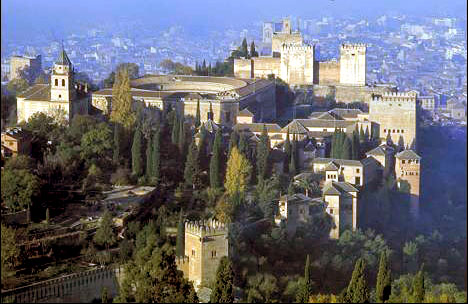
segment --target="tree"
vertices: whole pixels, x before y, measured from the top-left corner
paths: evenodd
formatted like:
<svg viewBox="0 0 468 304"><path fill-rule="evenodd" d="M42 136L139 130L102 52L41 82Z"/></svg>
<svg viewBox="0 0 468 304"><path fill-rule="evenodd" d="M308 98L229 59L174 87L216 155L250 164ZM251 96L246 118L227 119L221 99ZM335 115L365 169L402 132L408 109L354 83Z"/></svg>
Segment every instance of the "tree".
<svg viewBox="0 0 468 304"><path fill-rule="evenodd" d="M105 246L107 251L108 250L110 246L114 245L116 242L116 238L113 229L113 221L112 216L108 210L106 209L103 214L99 225L98 229L97 229L93 239L95 243L101 246Z"/></svg>
<svg viewBox="0 0 468 304"><path fill-rule="evenodd" d="M210 163L210 186L213 188L219 188L222 186L221 181L221 170L222 138L221 130L219 129L218 129L215 136Z"/></svg>
<svg viewBox="0 0 468 304"><path fill-rule="evenodd" d="M241 45L241 57L249 58L248 45L246 39L247 38L244 38Z"/></svg>
<svg viewBox="0 0 468 304"><path fill-rule="evenodd" d="M45 219L46 223L49 223L50 217L50 212L48 207L46 210L46 218Z"/></svg>
<svg viewBox="0 0 468 304"><path fill-rule="evenodd" d="M180 125L179 126L178 145L181 156L184 156L185 154L185 147L186 149L185 142L186 137L185 128L184 119L182 116L181 119L179 121Z"/></svg>
<svg viewBox="0 0 468 304"><path fill-rule="evenodd" d="M288 168L286 170L290 169L289 168L288 166L291 158L291 147L289 131L289 126L287 130L286 138L284 146L284 151L286 155L286 159L285 164L288 164L284 167Z"/></svg>
<svg viewBox="0 0 468 304"><path fill-rule="evenodd" d="M152 141L152 137L150 133L148 140L147 138L146 151L146 167L145 171L147 180L149 180L152 178L153 174L153 159L154 153L153 155Z"/></svg>
<svg viewBox="0 0 468 304"><path fill-rule="evenodd" d="M355 129L355 131L353 131L352 142L351 152L352 152L351 158L354 160L359 160L360 158L360 150L361 150L360 146L360 142L358 133Z"/></svg>
<svg viewBox="0 0 468 304"><path fill-rule="evenodd" d="M15 95L22 92L26 91L29 87L29 85L28 81L22 78L16 78L8 82L7 88L8 92Z"/></svg>
<svg viewBox="0 0 468 304"><path fill-rule="evenodd" d="M102 158L109 154L112 148L111 131L107 124L103 122L93 129L84 134L81 139L81 150L80 154L81 158L88 161L91 159Z"/></svg>
<svg viewBox="0 0 468 304"><path fill-rule="evenodd" d="M115 164L119 164L120 163L121 151L121 138L120 125L117 123L115 123L114 126L114 137L113 148L114 146L113 153L113 161Z"/></svg>
<svg viewBox="0 0 468 304"><path fill-rule="evenodd" d="M227 257L223 257L220 261L219 265L217 269L216 282L210 297L210 303L234 303L234 288L233 290L234 283L234 279L233 266L231 261Z"/></svg>
<svg viewBox="0 0 468 304"><path fill-rule="evenodd" d="M182 210L179 215L179 219L177 229L176 249L176 256L180 257L185 255L185 229L184 222L182 214Z"/></svg>
<svg viewBox="0 0 468 304"><path fill-rule="evenodd" d="M291 176L295 176L297 172L296 161L296 156L295 149L292 150L289 166L289 173ZM293 143L293 148L295 145L293 141Z"/></svg>
<svg viewBox="0 0 468 304"><path fill-rule="evenodd" d="M7 276L7 272L16 266L18 262L18 258L20 254L20 250L17 244L16 235L16 231L13 229L6 226L2 224L1 227L1 275L2 279Z"/></svg>
<svg viewBox="0 0 468 304"><path fill-rule="evenodd" d="M246 157L242 155L236 147L234 147L229 158L227 165L225 187L226 187L226 191L231 198L235 195L243 195L246 189L249 182L251 171L251 166L249 162Z"/></svg>
<svg viewBox="0 0 468 304"><path fill-rule="evenodd" d="M257 166L258 180L262 180L267 177L268 169L268 162L270 150L270 146L269 139L267 131L266 126L264 125L262 133L260 137L260 140L257 144Z"/></svg>
<svg viewBox="0 0 468 304"><path fill-rule="evenodd" d="M365 141L365 135L362 125L361 125L359 133L359 138L361 143L364 143Z"/></svg>
<svg viewBox="0 0 468 304"><path fill-rule="evenodd" d="M194 190L199 188L201 185L201 174L199 162L198 152L198 148L196 145L195 140L192 139L192 141L189 147L188 155L186 160L184 174L184 178L186 185L190 185Z"/></svg>
<svg viewBox="0 0 468 304"><path fill-rule="evenodd" d="M250 47L250 57L258 57L258 53L255 49L255 45L254 41L252 41Z"/></svg>
<svg viewBox="0 0 468 304"><path fill-rule="evenodd" d="M197 107L196 111L195 126L197 129L200 126L201 122L200 105L200 101L201 100L197 99Z"/></svg>
<svg viewBox="0 0 468 304"><path fill-rule="evenodd" d="M377 302L382 303L386 302L389 298L391 293L391 272L390 268L388 264L387 255L385 251L382 251L380 258L379 266L379 270L377 278L376 289L376 296Z"/></svg>
<svg viewBox="0 0 468 304"><path fill-rule="evenodd" d="M118 70L113 88L112 109L110 115L110 120L121 124L125 130L129 131L134 124L136 120L136 116L132 109L132 100L129 74L128 69L123 68Z"/></svg>
<svg viewBox="0 0 468 304"><path fill-rule="evenodd" d="M172 143L175 145L177 145L179 140L178 141L179 135L179 126L180 128L179 118L176 112L174 111L172 126L171 139Z"/></svg>
<svg viewBox="0 0 468 304"><path fill-rule="evenodd" d="M233 147L237 147L238 146L239 136L236 130L234 130L231 134L229 143L228 154L228 158L230 154Z"/></svg>
<svg viewBox="0 0 468 304"><path fill-rule="evenodd" d="M304 272L304 277L302 282L297 296L296 301L300 303L308 303L310 297L312 293L312 283L310 275L310 271L311 267L310 262L310 257L311 256L307 255L305 267Z"/></svg>
<svg viewBox="0 0 468 304"><path fill-rule="evenodd" d="M142 172L142 154L142 136L141 131L139 127L137 127L134 134L132 147L131 152L132 150L132 173L138 177L141 176Z"/></svg>
<svg viewBox="0 0 468 304"><path fill-rule="evenodd" d="M238 146L240 153L241 153L246 157L248 158L249 156L249 148L247 139L243 132L241 133L239 137L239 142Z"/></svg>
<svg viewBox="0 0 468 304"><path fill-rule="evenodd" d="M110 303L109 293L107 288L105 286L102 290L101 301L101 303Z"/></svg>
<svg viewBox="0 0 468 304"><path fill-rule="evenodd" d="M339 158L344 159L352 159L351 156L352 156L351 145L350 139L345 135L344 140L341 157Z"/></svg>
<svg viewBox="0 0 468 304"><path fill-rule="evenodd" d="M161 158L160 151L160 130L159 125L154 135L153 136L151 145L152 161L152 177L156 186L159 183L160 177Z"/></svg>
<svg viewBox="0 0 468 304"><path fill-rule="evenodd" d="M33 199L40 191L39 179L28 171L24 169L18 170L12 170L4 169L1 173L1 194L3 202L5 202L6 206L14 211L22 210L31 206Z"/></svg>
<svg viewBox="0 0 468 304"><path fill-rule="evenodd" d="M199 150L198 152L201 171L206 171L209 165L209 158L207 154L207 132L204 125L201 125L199 133Z"/></svg>
<svg viewBox="0 0 468 304"><path fill-rule="evenodd" d="M354 270L352 274L352 277L345 294L345 302L350 303L368 303L370 298L365 272L365 263L364 259L360 258L356 261Z"/></svg>
<svg viewBox="0 0 468 304"><path fill-rule="evenodd" d="M424 302L425 292L424 275L423 270L423 266L421 266L421 268L416 275L413 280L413 297L414 303L422 303Z"/></svg>

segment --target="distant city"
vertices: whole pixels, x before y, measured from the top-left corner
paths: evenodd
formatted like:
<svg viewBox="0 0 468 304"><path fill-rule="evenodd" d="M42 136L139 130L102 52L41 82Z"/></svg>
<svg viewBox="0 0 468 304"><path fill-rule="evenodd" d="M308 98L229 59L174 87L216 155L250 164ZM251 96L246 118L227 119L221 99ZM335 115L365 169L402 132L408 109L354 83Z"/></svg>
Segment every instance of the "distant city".
<svg viewBox="0 0 468 304"><path fill-rule="evenodd" d="M442 106L449 99L460 102L466 99L466 21L454 18L415 18L407 16L396 16L382 15L370 20L362 19L322 17L321 19L308 19L291 16L293 30L301 30L305 40L316 45L316 57L321 60L339 58L339 44L346 42L363 42L367 44L367 82L372 83L394 83L401 91L415 89L426 95L437 95ZM208 63L225 60L244 38L260 45L262 38L262 29L261 22L257 22L246 28L214 29L205 36L188 34L186 29L180 26L172 26L161 32L155 32L138 22L125 22L113 31L103 26L91 28L86 32L74 33L62 39L52 40L29 41L21 44L7 42L2 50L2 80L6 80L9 70L10 57L14 55L42 55L42 67L50 69L62 43L78 72L84 72L99 86L120 62L131 62L138 64L141 75L165 72L158 64L166 58L193 67L204 60Z"/></svg>

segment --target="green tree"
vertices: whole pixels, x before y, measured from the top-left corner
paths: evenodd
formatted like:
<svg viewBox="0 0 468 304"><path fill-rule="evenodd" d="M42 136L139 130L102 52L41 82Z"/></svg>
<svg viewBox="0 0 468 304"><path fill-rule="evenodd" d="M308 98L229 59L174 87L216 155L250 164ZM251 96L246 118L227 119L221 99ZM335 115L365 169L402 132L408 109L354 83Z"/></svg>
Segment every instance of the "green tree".
<svg viewBox="0 0 468 304"><path fill-rule="evenodd" d="M262 180L265 179L268 173L268 162L270 150L270 146L269 139L267 131L266 126L264 125L262 133L260 137L260 141L257 144L257 156L256 154L257 166L258 180Z"/></svg>
<svg viewBox="0 0 468 304"><path fill-rule="evenodd" d="M291 157L291 144L290 139L289 126L287 130L286 138L284 146L284 151L286 156L285 167L287 172L289 172L289 165L288 167Z"/></svg>
<svg viewBox="0 0 468 304"><path fill-rule="evenodd" d="M176 112L174 111L172 126L171 139L172 143L175 145L177 145L179 140L178 141L179 135L179 126L180 128L179 118Z"/></svg>
<svg viewBox="0 0 468 304"><path fill-rule="evenodd" d="M247 38L244 38L241 45L241 57L249 58L248 45L246 39Z"/></svg>
<svg viewBox="0 0 468 304"><path fill-rule="evenodd" d="M45 219L46 223L49 223L50 217L50 213L49 208L46 208L46 217L45 215L46 218Z"/></svg>
<svg viewBox="0 0 468 304"><path fill-rule="evenodd" d="M108 290L105 286L102 290L101 301L101 303L109 303L111 302L110 299Z"/></svg>
<svg viewBox="0 0 468 304"><path fill-rule="evenodd" d="M252 41L250 47L250 57L258 57L258 53L255 48L255 44L254 41Z"/></svg>
<svg viewBox="0 0 468 304"><path fill-rule="evenodd" d="M106 209L103 214L99 225L98 229L97 229L93 239L96 244L101 246L105 246L107 251L108 250L110 246L114 245L116 242L116 238L113 229L113 220L112 216L108 210Z"/></svg>
<svg viewBox="0 0 468 304"><path fill-rule="evenodd" d="M360 158L360 150L361 152L359 136L357 130L353 131L352 142L352 148L351 146L352 153L351 158L354 160L359 160Z"/></svg>
<svg viewBox="0 0 468 304"><path fill-rule="evenodd" d="M152 177L156 186L159 182L160 178L161 156L160 149L160 130L159 126L156 130L155 134L153 135L151 147L152 147L151 153L153 154L152 159Z"/></svg>
<svg viewBox="0 0 468 304"><path fill-rule="evenodd" d="M6 206L14 211L18 211L27 208L32 204L34 197L39 194L40 188L39 179L28 171L23 169L19 170L12 170L4 169L1 173L1 193L2 199Z"/></svg>
<svg viewBox="0 0 468 304"><path fill-rule="evenodd" d="M179 215L179 219L177 229L176 249L176 256L180 257L185 255L185 231L184 220L182 214L182 210Z"/></svg>
<svg viewBox="0 0 468 304"><path fill-rule="evenodd" d="M227 194L231 197L235 195L243 195L246 189L249 182L251 171L251 166L249 162L246 157L242 155L235 146L232 151L227 164L226 177L225 185Z"/></svg>
<svg viewBox="0 0 468 304"><path fill-rule="evenodd" d="M424 302L425 294L425 283L423 269L423 265L416 275L413 280L413 297L414 303L422 303Z"/></svg>
<svg viewBox="0 0 468 304"><path fill-rule="evenodd" d="M238 146L239 150L245 157L249 157L249 148L247 139L243 132L241 133L239 137L239 142Z"/></svg>
<svg viewBox="0 0 468 304"><path fill-rule="evenodd" d="M365 271L365 263L364 259L360 258L356 262L354 270L352 276L351 280L346 291L345 302L350 303L368 303L370 295L368 289Z"/></svg>
<svg viewBox="0 0 468 304"><path fill-rule="evenodd" d="M310 261L310 257L311 256L307 255L304 273L304 277L297 295L296 301L299 303L307 303L309 302L309 298L312 294L312 287L313 283L311 280L310 272L311 268Z"/></svg>
<svg viewBox="0 0 468 304"><path fill-rule="evenodd" d="M296 155L294 147L292 152L289 164L289 172L290 176L295 176L297 174L296 159ZM293 141L293 143L293 148L295 145Z"/></svg>
<svg viewBox="0 0 468 304"><path fill-rule="evenodd" d="M213 145L212 154L210 162L210 184L211 188L218 188L222 187L221 172L221 168L222 146L222 138L221 129L217 129Z"/></svg>
<svg viewBox="0 0 468 304"><path fill-rule="evenodd" d="M194 189L197 189L201 187L201 172L199 162L198 152L198 148L196 145L195 140L192 139L189 149L187 159L185 163L184 178L186 185L190 186Z"/></svg>
<svg viewBox="0 0 468 304"><path fill-rule="evenodd" d="M227 257L223 257L220 261L217 271L216 278L216 282L210 297L210 303L234 303L234 275L232 263Z"/></svg>
<svg viewBox="0 0 468 304"><path fill-rule="evenodd" d="M195 126L197 129L200 126L201 122L200 105L200 100L197 99L197 107L196 111Z"/></svg>
<svg viewBox="0 0 468 304"><path fill-rule="evenodd" d="M93 159L102 158L110 154L112 147L112 133L110 129L105 122L101 123L95 128L87 132L82 136L81 141L81 150L80 155L83 160L89 160Z"/></svg>
<svg viewBox="0 0 468 304"><path fill-rule="evenodd" d="M118 71L116 75L116 79L113 86L112 111L111 109L110 119L112 122L116 122L121 124L124 129L128 131L134 124L136 120L136 116L132 109L132 101L129 73L128 69L124 68Z"/></svg>
<svg viewBox="0 0 468 304"><path fill-rule="evenodd" d="M178 146L181 157L185 155L185 149L186 145L185 140L186 142L186 136L184 119L182 116L181 119L179 121L179 127L178 132L179 130L178 141Z"/></svg>
<svg viewBox="0 0 468 304"><path fill-rule="evenodd" d="M341 157L339 158L344 159L352 159L352 153L351 148L352 150L351 143L351 142L349 138L345 135L344 139L342 151Z"/></svg>
<svg viewBox="0 0 468 304"><path fill-rule="evenodd" d="M380 257L379 267L379 271L377 276L376 291L376 298L378 303L383 303L387 301L390 297L391 291L391 271L388 262L387 253L383 250Z"/></svg>
<svg viewBox="0 0 468 304"><path fill-rule="evenodd" d="M113 161L115 164L119 164L120 163L121 151L121 136L120 125L117 123L115 123L114 126L114 132L113 151Z"/></svg>
<svg viewBox="0 0 468 304"><path fill-rule="evenodd" d="M139 127L138 126L134 133L132 148L132 173L138 177L141 176L143 168L142 165L142 136L141 131Z"/></svg>
<svg viewBox="0 0 468 304"><path fill-rule="evenodd" d="M28 81L22 78L16 78L8 82L7 89L11 94L16 94L14 95L21 93L25 91L29 88L29 84Z"/></svg>
<svg viewBox="0 0 468 304"><path fill-rule="evenodd" d="M8 272L16 266L17 266L19 260L20 250L17 244L16 235L16 231L13 229L6 226L2 224L1 227L1 274L2 280L8 276Z"/></svg>
<svg viewBox="0 0 468 304"><path fill-rule="evenodd" d="M153 156L154 158L152 143L152 137L150 133L148 140L147 138L146 150L146 154L145 152L146 158L146 167L145 171L147 180L149 181L152 177L154 173L153 172L153 163L154 165Z"/></svg>
<svg viewBox="0 0 468 304"><path fill-rule="evenodd" d="M207 132L204 125L201 125L199 133L199 149L198 153L199 155L199 161L201 170L204 171L208 169L209 163L209 157L207 153Z"/></svg>
<svg viewBox="0 0 468 304"><path fill-rule="evenodd" d="M361 143L365 142L365 135L362 125L361 125L359 133L359 138Z"/></svg>
<svg viewBox="0 0 468 304"><path fill-rule="evenodd" d="M228 154L228 158L229 156L233 147L238 147L239 137L239 135L235 129L231 134L229 142Z"/></svg>

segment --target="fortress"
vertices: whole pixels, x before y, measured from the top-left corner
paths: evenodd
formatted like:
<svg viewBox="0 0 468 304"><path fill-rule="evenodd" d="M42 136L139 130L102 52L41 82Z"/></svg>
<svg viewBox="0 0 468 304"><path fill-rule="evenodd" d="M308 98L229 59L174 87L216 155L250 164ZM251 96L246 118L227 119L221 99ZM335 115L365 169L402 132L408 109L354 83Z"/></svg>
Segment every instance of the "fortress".
<svg viewBox="0 0 468 304"><path fill-rule="evenodd" d="M321 62L315 59L315 46L304 42L301 33L297 31L293 32L291 28L290 19L286 17L283 21L281 30L276 30L278 24L265 22L263 30L263 38L262 43L264 47L260 57L234 59L234 73L237 78L267 78L270 74L280 78L291 86L299 86L303 85L312 86L317 97L324 97L332 95L337 101L350 102L356 101L369 102L374 94L378 95L387 92L395 92L396 88L391 85L381 85L367 86L366 81L366 56L367 46L363 44L342 44L340 48L340 59Z"/></svg>
<svg viewBox="0 0 468 304"><path fill-rule="evenodd" d="M192 281L196 289L203 287L209 287L216 281L216 272L219 264L222 257L229 255L228 235L227 227L222 223L213 219L207 221L191 222L185 222L185 255L176 259L177 266L179 270L183 271L184 277Z"/></svg>
<svg viewBox="0 0 468 304"><path fill-rule="evenodd" d="M276 118L275 86L273 82L265 79L238 79L226 77L196 76L164 75L157 76L151 75L131 81L131 95L135 101L139 101L150 107L154 107L164 110L169 105L183 115L195 117L199 102L202 123L209 120L208 113L213 112L212 120L216 123L228 126L235 125L238 113L247 107L253 113L256 120L261 121ZM92 94L92 105L104 114L109 114L112 107L112 88L99 90Z"/></svg>

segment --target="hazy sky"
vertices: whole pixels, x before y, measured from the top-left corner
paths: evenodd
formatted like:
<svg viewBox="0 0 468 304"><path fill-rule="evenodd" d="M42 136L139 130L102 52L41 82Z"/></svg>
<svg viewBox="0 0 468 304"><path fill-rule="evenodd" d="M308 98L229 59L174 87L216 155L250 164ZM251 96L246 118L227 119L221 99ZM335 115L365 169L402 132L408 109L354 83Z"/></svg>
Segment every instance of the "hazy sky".
<svg viewBox="0 0 468 304"><path fill-rule="evenodd" d="M117 22L123 19L136 19L158 30L171 25L181 25L191 31L213 28L225 28L231 25L241 25L288 15L299 16L305 18L315 18L325 15L337 16L348 15L367 17L373 15L380 15L387 12L399 12L412 15L435 16L447 16L466 17L466 0L302 0L239 0L233 1L211 0L198 0L194 1L180 0L83 0L76 1L55 0L1 0L2 14L2 42L11 41L25 40L38 35L53 36L60 36L104 22Z"/></svg>

